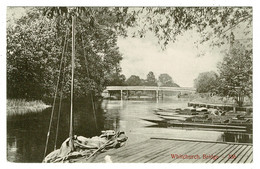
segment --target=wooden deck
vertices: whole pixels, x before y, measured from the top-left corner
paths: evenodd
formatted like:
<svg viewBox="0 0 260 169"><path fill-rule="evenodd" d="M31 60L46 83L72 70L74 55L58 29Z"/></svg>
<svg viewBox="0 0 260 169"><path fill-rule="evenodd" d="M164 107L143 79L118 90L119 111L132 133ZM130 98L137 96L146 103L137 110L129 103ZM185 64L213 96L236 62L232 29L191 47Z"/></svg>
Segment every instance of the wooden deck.
<svg viewBox="0 0 260 169"><path fill-rule="evenodd" d="M206 141L186 140L174 139L156 138L152 138L146 141L130 145L126 145L123 147L98 154L87 161L82 160L81 162L103 163L105 162L104 157L108 155L111 159L113 163L252 163L253 159L253 146L250 144L228 143ZM173 158L171 154L184 155L189 155L191 159L177 158ZM213 155L216 159L212 158L205 158L205 154L209 156L209 155ZM229 156L234 155L233 158L229 158ZM198 155L193 157L190 155ZM215 157L219 155L219 159Z"/></svg>

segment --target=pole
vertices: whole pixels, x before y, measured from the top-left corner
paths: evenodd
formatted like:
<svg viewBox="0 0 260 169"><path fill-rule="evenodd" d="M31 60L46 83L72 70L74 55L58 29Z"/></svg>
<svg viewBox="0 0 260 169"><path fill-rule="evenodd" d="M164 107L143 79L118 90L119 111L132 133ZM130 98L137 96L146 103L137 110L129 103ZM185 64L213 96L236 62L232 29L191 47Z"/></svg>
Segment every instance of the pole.
<svg viewBox="0 0 260 169"><path fill-rule="evenodd" d="M74 145L73 134L74 136L73 131L73 98L74 82L74 70L75 64L74 66L75 50L75 16L72 16L72 55L71 60L72 64L71 79L71 101L70 118L70 131L69 135L70 139L69 145L71 149L71 151L74 151Z"/></svg>

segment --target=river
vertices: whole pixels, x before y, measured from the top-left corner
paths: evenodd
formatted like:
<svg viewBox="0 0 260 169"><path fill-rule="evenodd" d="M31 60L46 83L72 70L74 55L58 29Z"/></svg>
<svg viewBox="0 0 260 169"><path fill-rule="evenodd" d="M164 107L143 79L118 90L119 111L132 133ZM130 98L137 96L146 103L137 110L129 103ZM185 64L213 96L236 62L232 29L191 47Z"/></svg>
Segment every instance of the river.
<svg viewBox="0 0 260 169"><path fill-rule="evenodd" d="M76 103L74 107L74 130L76 135L81 135L87 137L91 137L100 134L102 130L120 130L125 132L129 139L128 139L127 144L132 144L143 141L152 137L165 137L188 139L193 139L217 141L225 141L225 138L229 138L231 142L235 139L229 135L229 137L222 137L226 134L222 132L194 130L181 128L167 128L155 125L142 119L160 119L153 113L153 109L160 108L182 108L187 107L187 100L174 98L168 99L166 98L162 100L138 100L134 101L126 100L122 101L118 100L104 100L99 108L97 108L96 117L96 121L92 111L92 107L84 103ZM46 139L46 135L48 130L51 112L51 107L42 111L26 113L22 115L17 115L7 116L7 160L13 162L41 162L43 158ZM69 104L63 104L61 114L58 138L56 144L58 148L69 135ZM54 150L57 119L58 109L56 107L48 146L48 153ZM243 138L241 142L245 142L245 138Z"/></svg>

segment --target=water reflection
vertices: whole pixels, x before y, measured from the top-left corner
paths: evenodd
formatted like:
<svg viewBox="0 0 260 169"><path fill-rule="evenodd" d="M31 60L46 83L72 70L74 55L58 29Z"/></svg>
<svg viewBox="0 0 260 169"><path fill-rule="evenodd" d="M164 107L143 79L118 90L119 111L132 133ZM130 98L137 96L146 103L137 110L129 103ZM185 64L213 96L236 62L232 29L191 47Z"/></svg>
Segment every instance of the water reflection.
<svg viewBox="0 0 260 169"><path fill-rule="evenodd" d="M28 112L23 114L19 114L11 115L7 116L7 160L15 162L42 162L43 156L48 128L50 117L51 112L51 108L50 108L37 112ZM103 130L102 124L103 124L102 112L101 110L98 110L97 119L98 117L99 128L96 128L92 110L90 105L83 103L75 103L74 129L76 135L82 135L88 137L99 135L101 130ZM69 135L69 110L70 112L69 104L63 104L60 120L59 133L57 143L58 148L62 143ZM58 108L56 108L50 134L48 149L47 153L53 151L54 147L56 129L57 121L57 114Z"/></svg>

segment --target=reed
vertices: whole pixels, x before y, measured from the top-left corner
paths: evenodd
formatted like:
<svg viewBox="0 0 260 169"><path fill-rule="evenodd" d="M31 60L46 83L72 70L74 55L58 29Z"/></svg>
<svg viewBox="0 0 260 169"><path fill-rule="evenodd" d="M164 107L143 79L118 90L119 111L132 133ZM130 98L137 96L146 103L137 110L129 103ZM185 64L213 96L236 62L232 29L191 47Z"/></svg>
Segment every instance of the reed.
<svg viewBox="0 0 260 169"><path fill-rule="evenodd" d="M24 99L7 99L7 115L22 114L28 113L31 112L36 112L41 111L49 107L51 106L45 104L43 101L39 100L31 101L27 101Z"/></svg>

